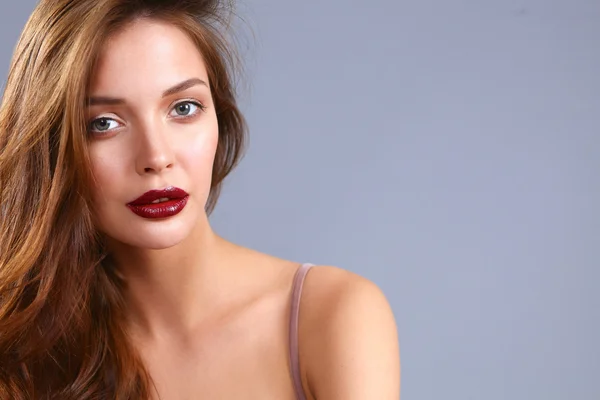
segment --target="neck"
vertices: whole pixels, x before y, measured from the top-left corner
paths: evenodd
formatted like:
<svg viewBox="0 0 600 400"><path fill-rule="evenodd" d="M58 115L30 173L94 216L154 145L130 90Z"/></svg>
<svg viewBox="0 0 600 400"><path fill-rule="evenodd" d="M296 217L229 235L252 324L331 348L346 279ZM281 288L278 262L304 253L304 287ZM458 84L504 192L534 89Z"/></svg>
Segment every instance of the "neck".
<svg viewBox="0 0 600 400"><path fill-rule="evenodd" d="M110 243L111 256L116 266L125 279L126 285L124 294L129 321L134 330L153 337L169 334L182 335L192 331L206 317L217 302L219 293L215 289L222 280L222 270L225 241L212 232L206 217L185 240L170 248L158 250L136 248L119 243Z"/></svg>

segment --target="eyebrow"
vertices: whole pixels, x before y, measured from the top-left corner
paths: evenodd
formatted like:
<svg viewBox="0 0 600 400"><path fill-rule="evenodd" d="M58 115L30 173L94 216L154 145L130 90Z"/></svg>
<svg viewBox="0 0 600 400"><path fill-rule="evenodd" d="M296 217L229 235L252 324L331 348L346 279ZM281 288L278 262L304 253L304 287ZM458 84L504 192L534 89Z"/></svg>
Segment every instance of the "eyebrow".
<svg viewBox="0 0 600 400"><path fill-rule="evenodd" d="M197 85L202 85L208 88L209 87L207 83L201 79L197 78L190 78L171 87L163 92L162 97L163 98L167 97L185 90ZM125 103L125 100L121 98L107 97L105 96L89 97L86 102L88 106L105 105L120 105Z"/></svg>

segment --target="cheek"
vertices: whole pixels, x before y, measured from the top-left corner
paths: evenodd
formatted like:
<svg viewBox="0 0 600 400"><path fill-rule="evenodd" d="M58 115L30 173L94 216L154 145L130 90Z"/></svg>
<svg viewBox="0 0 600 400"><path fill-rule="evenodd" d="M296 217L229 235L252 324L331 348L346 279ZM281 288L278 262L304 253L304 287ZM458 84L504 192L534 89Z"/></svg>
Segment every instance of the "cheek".
<svg viewBox="0 0 600 400"><path fill-rule="evenodd" d="M212 169L218 143L218 128L216 123L209 129L205 130L203 134L197 135L192 141L186 141L185 145L180 147L180 161L185 167L191 178L196 177L196 180L200 179L204 181L212 176Z"/></svg>
<svg viewBox="0 0 600 400"><path fill-rule="evenodd" d="M93 199L97 206L100 206L110 198L111 190L120 187L119 183L119 179L123 179L126 175L124 173L123 159L121 155L116 152L115 149L107 148L109 146L102 146L102 142L97 146L93 146L90 150L90 157L92 177L92 186Z"/></svg>

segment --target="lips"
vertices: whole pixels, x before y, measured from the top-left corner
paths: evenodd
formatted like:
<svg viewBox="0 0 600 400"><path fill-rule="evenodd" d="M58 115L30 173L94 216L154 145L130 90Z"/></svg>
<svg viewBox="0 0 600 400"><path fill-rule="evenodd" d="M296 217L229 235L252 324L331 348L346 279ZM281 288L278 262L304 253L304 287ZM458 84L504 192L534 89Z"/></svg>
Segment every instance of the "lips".
<svg viewBox="0 0 600 400"><path fill-rule="evenodd" d="M165 189L148 191L133 201L127 204L131 211L141 217L150 219L161 218L166 218L177 214L182 211L186 204L189 197L188 193L179 188L171 186Z"/></svg>

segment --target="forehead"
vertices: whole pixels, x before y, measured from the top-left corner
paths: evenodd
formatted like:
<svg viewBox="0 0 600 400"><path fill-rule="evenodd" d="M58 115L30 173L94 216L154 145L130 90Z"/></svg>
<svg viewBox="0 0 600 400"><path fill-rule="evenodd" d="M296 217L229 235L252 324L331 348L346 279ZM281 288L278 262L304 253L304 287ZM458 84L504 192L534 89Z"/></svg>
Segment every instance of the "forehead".
<svg viewBox="0 0 600 400"><path fill-rule="evenodd" d="M146 92L161 91L174 84L193 77L197 77L208 82L207 71L201 53L188 34L176 26L166 22L147 19L142 19L130 23L107 39L101 49L98 61L92 73L90 91L94 93L100 91L118 92L125 95L129 92Z"/></svg>

